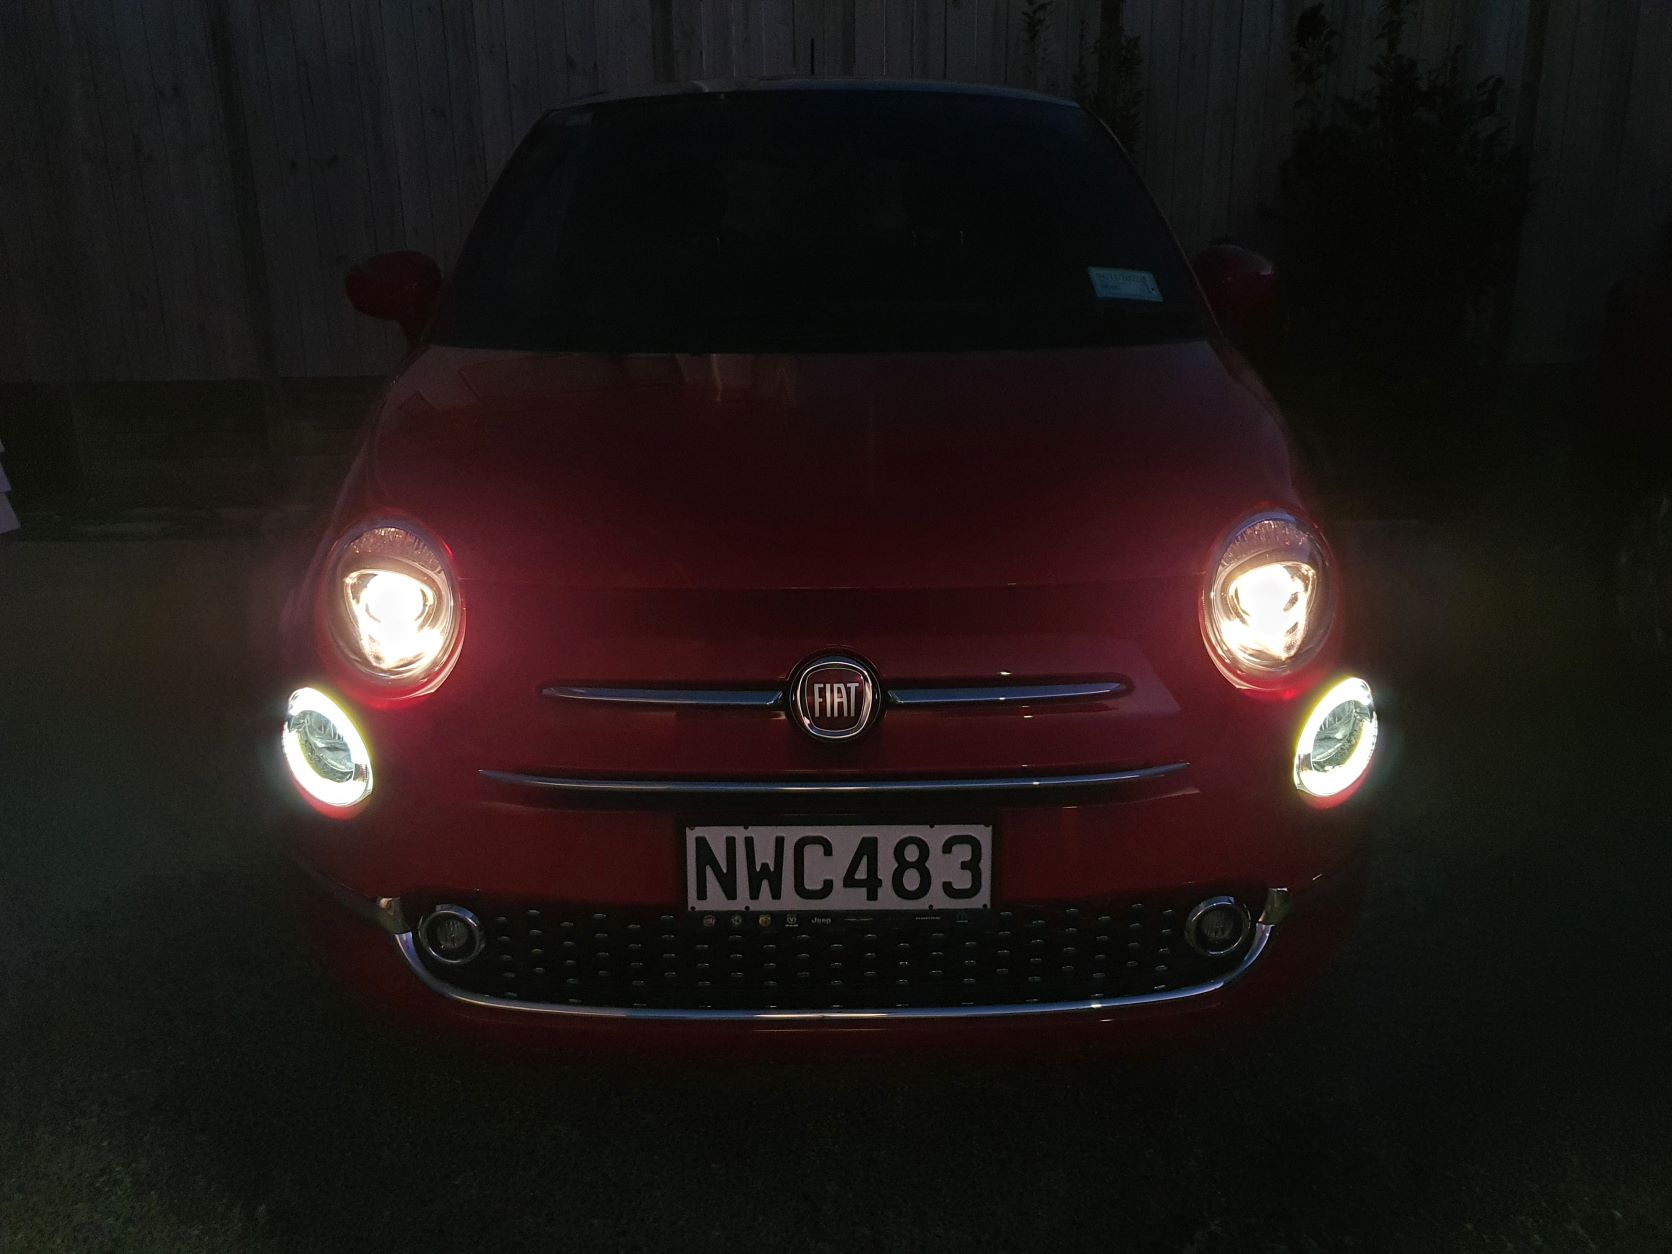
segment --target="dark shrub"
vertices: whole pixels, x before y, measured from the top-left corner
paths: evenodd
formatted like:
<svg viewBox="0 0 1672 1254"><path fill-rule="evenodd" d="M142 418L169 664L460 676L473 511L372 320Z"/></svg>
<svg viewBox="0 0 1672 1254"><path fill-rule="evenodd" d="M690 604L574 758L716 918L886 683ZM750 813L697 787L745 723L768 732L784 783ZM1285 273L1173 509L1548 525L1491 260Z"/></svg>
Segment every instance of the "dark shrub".
<svg viewBox="0 0 1672 1254"><path fill-rule="evenodd" d="M1294 152L1285 172L1284 277L1309 331L1347 359L1404 357L1413 354L1440 367L1490 358L1502 332L1492 299L1513 275L1520 226L1531 197L1527 159L1511 144L1498 110L1502 78L1463 82L1461 48L1455 48L1438 64L1425 68L1400 48L1412 0L1385 0L1372 87L1353 99L1323 100L1324 76L1336 53L1336 35L1320 4L1307 9L1298 19L1290 60L1298 93Z"/></svg>

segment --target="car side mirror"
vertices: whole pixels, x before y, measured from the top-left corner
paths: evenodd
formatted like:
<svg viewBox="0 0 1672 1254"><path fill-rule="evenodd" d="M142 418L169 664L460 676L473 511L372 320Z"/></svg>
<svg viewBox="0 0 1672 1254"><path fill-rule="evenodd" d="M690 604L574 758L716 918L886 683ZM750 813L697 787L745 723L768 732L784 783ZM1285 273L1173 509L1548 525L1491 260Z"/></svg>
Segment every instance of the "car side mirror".
<svg viewBox="0 0 1672 1254"><path fill-rule="evenodd" d="M1228 244L1216 244L1205 249L1194 259L1193 268L1225 335L1241 347L1261 342L1272 336L1277 329L1279 305L1276 269L1268 259L1248 249Z"/></svg>
<svg viewBox="0 0 1672 1254"><path fill-rule="evenodd" d="M442 274L436 262L425 253L414 251L399 251L376 255L353 267L345 277L345 288L349 301L357 311L370 317L397 322L405 334L409 346L415 344L434 312L442 283Z"/></svg>

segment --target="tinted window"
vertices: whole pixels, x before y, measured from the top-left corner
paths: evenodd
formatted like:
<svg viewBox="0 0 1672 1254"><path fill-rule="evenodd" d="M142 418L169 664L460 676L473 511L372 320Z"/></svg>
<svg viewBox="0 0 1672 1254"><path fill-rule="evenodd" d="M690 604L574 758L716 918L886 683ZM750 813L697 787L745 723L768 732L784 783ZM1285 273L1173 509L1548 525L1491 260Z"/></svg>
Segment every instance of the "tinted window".
<svg viewBox="0 0 1672 1254"><path fill-rule="evenodd" d="M556 113L537 128L509 166L470 238L433 338L441 343L550 350L736 352L1054 347L1140 342L1204 335L1206 321L1186 265L1127 161L1097 122L1077 108L1042 101L932 92L814 90L663 97Z"/></svg>

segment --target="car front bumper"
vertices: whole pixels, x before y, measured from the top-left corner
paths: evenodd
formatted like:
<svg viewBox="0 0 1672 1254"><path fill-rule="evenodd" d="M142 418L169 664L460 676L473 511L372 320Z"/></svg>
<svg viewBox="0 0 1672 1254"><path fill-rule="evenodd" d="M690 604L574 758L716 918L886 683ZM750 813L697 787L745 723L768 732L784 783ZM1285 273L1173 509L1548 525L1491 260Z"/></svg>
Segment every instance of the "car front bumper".
<svg viewBox="0 0 1672 1254"><path fill-rule="evenodd" d="M999 1039L1050 1035L1144 1036L1155 1025L1199 1021L1204 1012L1271 1001L1326 959L1347 918L1364 801L1325 810L1303 803L1286 774L1300 702L1270 705L1264 731L1207 763L1051 777L928 781L933 787L774 790L773 782L714 786L572 787L564 780L480 770L466 789L439 790L393 761L382 767L377 806L344 822L299 810L291 827L293 855L335 905L316 929L331 963L374 1000L480 1036L734 1040L743 1036L886 1034L889 1039L950 1033ZM982 821L997 832L992 927L1047 927L1047 973L1069 952L1072 976L1035 990L1014 983L968 997L946 981L944 997L817 1002L640 996L617 984L601 998L594 983L568 990L549 976L523 914L597 921L597 949L616 950L626 930L667 928L648 949L680 949L681 971L690 965L681 847L685 826L707 822L782 822L791 814L799 821ZM471 906L503 946L484 959L509 964L523 983L497 984L498 966L467 980L427 959L414 928L438 902ZM1190 956L1165 925L1196 901L1224 892L1246 906L1253 925L1246 943L1222 962L1179 965L1169 952ZM1148 908L1152 928L1137 959L1167 965L1124 974L1127 915L1109 924L1109 913ZM950 939L970 946L985 978L994 960L988 932ZM916 982L929 964L921 949L908 955ZM827 951L812 959L815 982L829 976ZM1083 925L1090 954L1065 927ZM1114 977L1107 991L1087 980Z"/></svg>

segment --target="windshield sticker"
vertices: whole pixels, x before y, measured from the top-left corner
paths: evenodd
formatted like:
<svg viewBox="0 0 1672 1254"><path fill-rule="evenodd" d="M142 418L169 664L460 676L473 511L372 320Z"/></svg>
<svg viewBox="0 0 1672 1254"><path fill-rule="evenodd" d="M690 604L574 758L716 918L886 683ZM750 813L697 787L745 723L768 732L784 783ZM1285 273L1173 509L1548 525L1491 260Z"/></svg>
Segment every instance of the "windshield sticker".
<svg viewBox="0 0 1672 1254"><path fill-rule="evenodd" d="M1116 300L1133 300L1159 302L1164 299L1152 272L1147 271L1099 267L1088 267L1087 271L1096 296L1101 299Z"/></svg>

